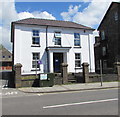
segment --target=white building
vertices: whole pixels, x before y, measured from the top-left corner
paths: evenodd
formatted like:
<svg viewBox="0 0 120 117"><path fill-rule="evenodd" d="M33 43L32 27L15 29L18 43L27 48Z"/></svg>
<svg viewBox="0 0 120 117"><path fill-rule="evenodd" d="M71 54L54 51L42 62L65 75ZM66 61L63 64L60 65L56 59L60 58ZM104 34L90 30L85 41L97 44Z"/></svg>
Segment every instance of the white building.
<svg viewBox="0 0 120 117"><path fill-rule="evenodd" d="M11 40L13 44L13 62L14 64L19 63L21 63L23 67L22 68L22 74L35 74L35 72L36 68L38 73L51 72L60 72L60 66L62 62L67 63L68 65L68 72L76 73L78 72L82 72L82 65L80 65L84 62L88 62L89 66L90 72L94 72L95 71L94 62L94 50L93 46L94 42L93 31L94 29L76 23L65 21L49 20L41 19L30 18L21 20L13 22L12 21Z"/></svg>

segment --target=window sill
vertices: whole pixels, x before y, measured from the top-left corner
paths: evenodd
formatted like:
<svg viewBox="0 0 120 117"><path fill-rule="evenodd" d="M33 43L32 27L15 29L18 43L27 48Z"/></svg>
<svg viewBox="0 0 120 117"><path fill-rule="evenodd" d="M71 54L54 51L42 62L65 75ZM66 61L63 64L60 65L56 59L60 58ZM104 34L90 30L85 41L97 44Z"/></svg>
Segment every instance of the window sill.
<svg viewBox="0 0 120 117"><path fill-rule="evenodd" d="M81 48L81 46L74 46L74 48Z"/></svg>
<svg viewBox="0 0 120 117"><path fill-rule="evenodd" d="M53 45L56 47L62 47L62 45Z"/></svg>
<svg viewBox="0 0 120 117"><path fill-rule="evenodd" d="M82 69L82 67L77 67L74 69Z"/></svg>
<svg viewBox="0 0 120 117"><path fill-rule="evenodd" d="M35 70L37 69L35 69L30 70L33 71L40 71L40 69Z"/></svg>
<svg viewBox="0 0 120 117"><path fill-rule="evenodd" d="M39 45L31 45L31 47L42 47Z"/></svg>

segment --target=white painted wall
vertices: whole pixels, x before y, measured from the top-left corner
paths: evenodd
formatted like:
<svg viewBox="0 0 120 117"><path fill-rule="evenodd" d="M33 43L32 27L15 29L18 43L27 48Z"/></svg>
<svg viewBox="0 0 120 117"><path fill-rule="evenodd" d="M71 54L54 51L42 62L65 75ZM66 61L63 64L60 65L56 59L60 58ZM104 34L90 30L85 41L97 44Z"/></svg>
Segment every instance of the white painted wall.
<svg viewBox="0 0 120 117"><path fill-rule="evenodd" d="M64 52L64 62L66 62L67 60L68 66L68 72L81 72L82 70L83 69L78 69L75 71L75 53L81 53L81 63L86 62L91 63L91 73L95 71L94 64L94 50L93 46L94 42L94 38L92 33L93 32L89 30L84 33L85 32L81 29L64 28L58 27L48 27L48 47L50 46L54 46L54 40L53 42L54 32L56 31L60 31L62 39L61 40L62 47L72 47L68 50L64 50L60 49L56 50L53 49L49 50L49 54L50 60L49 58L50 67L50 71L53 72L53 52ZM40 52L40 58L43 64L41 66L41 71L37 71L40 72L46 72L47 70L47 55L45 50L46 48L46 26L39 26L21 25L17 25L16 23L15 27L15 31L14 46L14 64L19 63L20 63L23 65L22 70L22 74L34 74L35 72L36 71L31 71L32 69L32 53L35 52ZM34 29L38 29L40 32L40 47L31 47L32 43L32 30ZM74 48L74 33L80 33L81 43L81 48ZM89 49L89 45L90 47L90 52ZM91 62L89 61L91 60ZM91 56L91 59L90 58Z"/></svg>

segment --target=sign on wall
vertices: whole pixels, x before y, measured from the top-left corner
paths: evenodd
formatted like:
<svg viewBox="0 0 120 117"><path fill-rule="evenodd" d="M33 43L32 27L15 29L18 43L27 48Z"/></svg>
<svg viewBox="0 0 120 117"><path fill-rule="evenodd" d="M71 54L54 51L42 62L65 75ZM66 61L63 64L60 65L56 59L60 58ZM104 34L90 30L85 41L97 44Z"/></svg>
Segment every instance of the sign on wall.
<svg viewBox="0 0 120 117"><path fill-rule="evenodd" d="M47 74L40 74L40 80L47 80Z"/></svg>

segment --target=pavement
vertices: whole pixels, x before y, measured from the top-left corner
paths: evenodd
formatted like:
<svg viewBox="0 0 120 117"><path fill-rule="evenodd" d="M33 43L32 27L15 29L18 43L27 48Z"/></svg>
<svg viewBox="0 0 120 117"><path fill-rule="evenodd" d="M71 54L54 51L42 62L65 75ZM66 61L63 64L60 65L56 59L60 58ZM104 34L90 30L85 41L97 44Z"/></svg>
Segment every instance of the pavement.
<svg viewBox="0 0 120 117"><path fill-rule="evenodd" d="M101 83L84 83L74 84L60 85L55 85L52 87L28 87L18 88L18 90L23 92L26 93L46 93L61 92L75 91L88 90L92 90L101 89L112 88L116 88L120 87L119 84L119 82L103 82L101 87Z"/></svg>

